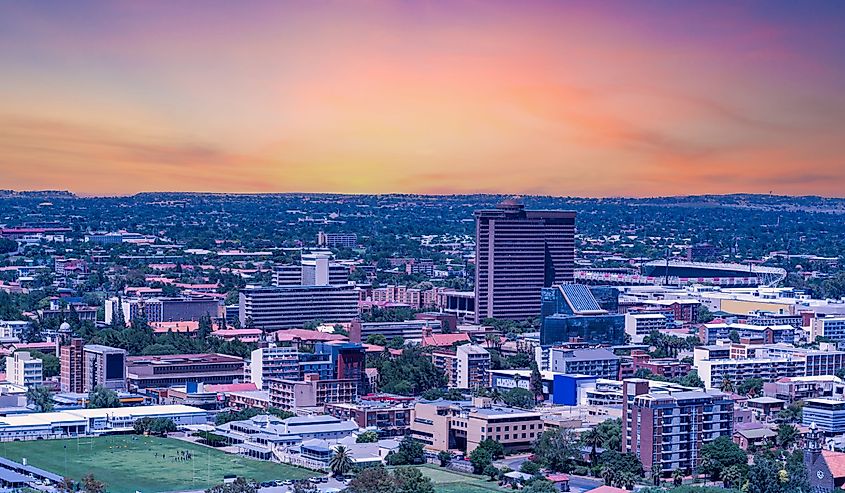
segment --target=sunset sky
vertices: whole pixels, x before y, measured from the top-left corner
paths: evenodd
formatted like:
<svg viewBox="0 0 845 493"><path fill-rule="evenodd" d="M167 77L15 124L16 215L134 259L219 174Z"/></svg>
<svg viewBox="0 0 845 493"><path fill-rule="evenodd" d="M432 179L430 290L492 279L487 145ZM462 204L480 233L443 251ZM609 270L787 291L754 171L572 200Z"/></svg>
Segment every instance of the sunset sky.
<svg viewBox="0 0 845 493"><path fill-rule="evenodd" d="M845 2L575 1L275 1L38 1L0 2L0 189L67 189L85 195L109 195L161 190L253 192L448 193L485 192L590 196L636 196L747 192L845 196Z"/></svg>

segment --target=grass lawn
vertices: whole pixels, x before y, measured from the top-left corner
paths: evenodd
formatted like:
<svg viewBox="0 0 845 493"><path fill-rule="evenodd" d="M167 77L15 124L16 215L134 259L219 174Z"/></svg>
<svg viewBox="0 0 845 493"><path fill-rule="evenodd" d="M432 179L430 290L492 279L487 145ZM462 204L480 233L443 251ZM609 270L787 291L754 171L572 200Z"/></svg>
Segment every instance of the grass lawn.
<svg viewBox="0 0 845 493"><path fill-rule="evenodd" d="M60 475L67 476L77 480L89 472L105 483L109 492L116 493L155 493L203 489L222 482L224 474L235 474L260 481L307 478L317 474L305 469L266 461L255 460L175 439L129 435L79 439L6 442L0 444L0 455L19 462L25 457L30 464ZM188 450L193 456L193 460L175 461L177 452Z"/></svg>
<svg viewBox="0 0 845 493"><path fill-rule="evenodd" d="M432 465L427 465L419 467L423 474L431 479L437 493L480 493L501 492L505 490L499 488L496 482L489 482L478 476L460 473Z"/></svg>

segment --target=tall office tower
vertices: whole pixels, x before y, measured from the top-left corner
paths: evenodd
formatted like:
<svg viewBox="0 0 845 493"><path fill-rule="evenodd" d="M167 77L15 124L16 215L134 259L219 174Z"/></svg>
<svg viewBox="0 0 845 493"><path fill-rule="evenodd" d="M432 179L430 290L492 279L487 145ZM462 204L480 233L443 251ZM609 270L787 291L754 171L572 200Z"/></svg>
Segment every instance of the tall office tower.
<svg viewBox="0 0 845 493"><path fill-rule="evenodd" d="M574 281L574 255L575 211L526 210L521 202L514 200L505 200L494 209L476 211L476 270L475 274L476 322L480 322L487 317L522 321L540 315L541 288Z"/></svg>

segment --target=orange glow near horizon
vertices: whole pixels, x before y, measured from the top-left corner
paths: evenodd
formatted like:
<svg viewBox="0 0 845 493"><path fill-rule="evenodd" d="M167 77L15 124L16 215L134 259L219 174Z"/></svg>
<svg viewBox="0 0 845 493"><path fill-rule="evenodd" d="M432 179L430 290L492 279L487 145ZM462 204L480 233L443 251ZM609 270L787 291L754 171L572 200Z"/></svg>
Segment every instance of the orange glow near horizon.
<svg viewBox="0 0 845 493"><path fill-rule="evenodd" d="M630 196L748 192L842 196L845 183L845 24L840 5L826 4L831 11L795 12L800 6L778 2L685 4L650 2L466 2L252 2L239 6L224 2L84 2L72 6L61 2L9 3L0 6L0 189L66 189L86 195L130 194L140 191L409 193L511 193L589 196Z"/></svg>

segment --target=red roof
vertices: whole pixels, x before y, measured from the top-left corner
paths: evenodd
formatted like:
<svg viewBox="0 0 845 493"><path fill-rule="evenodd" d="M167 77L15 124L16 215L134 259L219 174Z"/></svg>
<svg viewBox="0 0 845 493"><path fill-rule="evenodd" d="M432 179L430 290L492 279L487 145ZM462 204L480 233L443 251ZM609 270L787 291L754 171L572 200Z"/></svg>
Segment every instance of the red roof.
<svg viewBox="0 0 845 493"><path fill-rule="evenodd" d="M297 339L305 341L328 341L345 340L348 338L342 335L326 333L313 330L301 329L290 329L286 330L281 330L274 333L276 341L288 342Z"/></svg>
<svg viewBox="0 0 845 493"><path fill-rule="evenodd" d="M553 482L565 482L570 480L569 475L565 474L550 474L546 476L546 480Z"/></svg>
<svg viewBox="0 0 845 493"><path fill-rule="evenodd" d="M196 332L199 328L199 321L177 321L175 322L151 322L150 324L155 333L180 332L178 333Z"/></svg>
<svg viewBox="0 0 845 493"><path fill-rule="evenodd" d="M234 384L218 384L204 385L203 387L204 391L211 392L220 392L224 393L229 392L233 392L254 391L258 390L254 383L236 383Z"/></svg>
<svg viewBox="0 0 845 493"><path fill-rule="evenodd" d="M262 329L252 329L246 328L244 329L233 329L217 330L212 332L212 335L223 337L228 336L254 335L262 335Z"/></svg>
<svg viewBox="0 0 845 493"><path fill-rule="evenodd" d="M588 491L585 493L631 493L627 490L623 489L605 485L603 485Z"/></svg>
<svg viewBox="0 0 845 493"><path fill-rule="evenodd" d="M434 334L435 333L423 336L422 341L422 346L430 346L447 347L460 342L472 342L468 334L464 333Z"/></svg>
<svg viewBox="0 0 845 493"><path fill-rule="evenodd" d="M822 450L822 455L831 473L834 478L840 478L845 477L845 453L826 450Z"/></svg>

